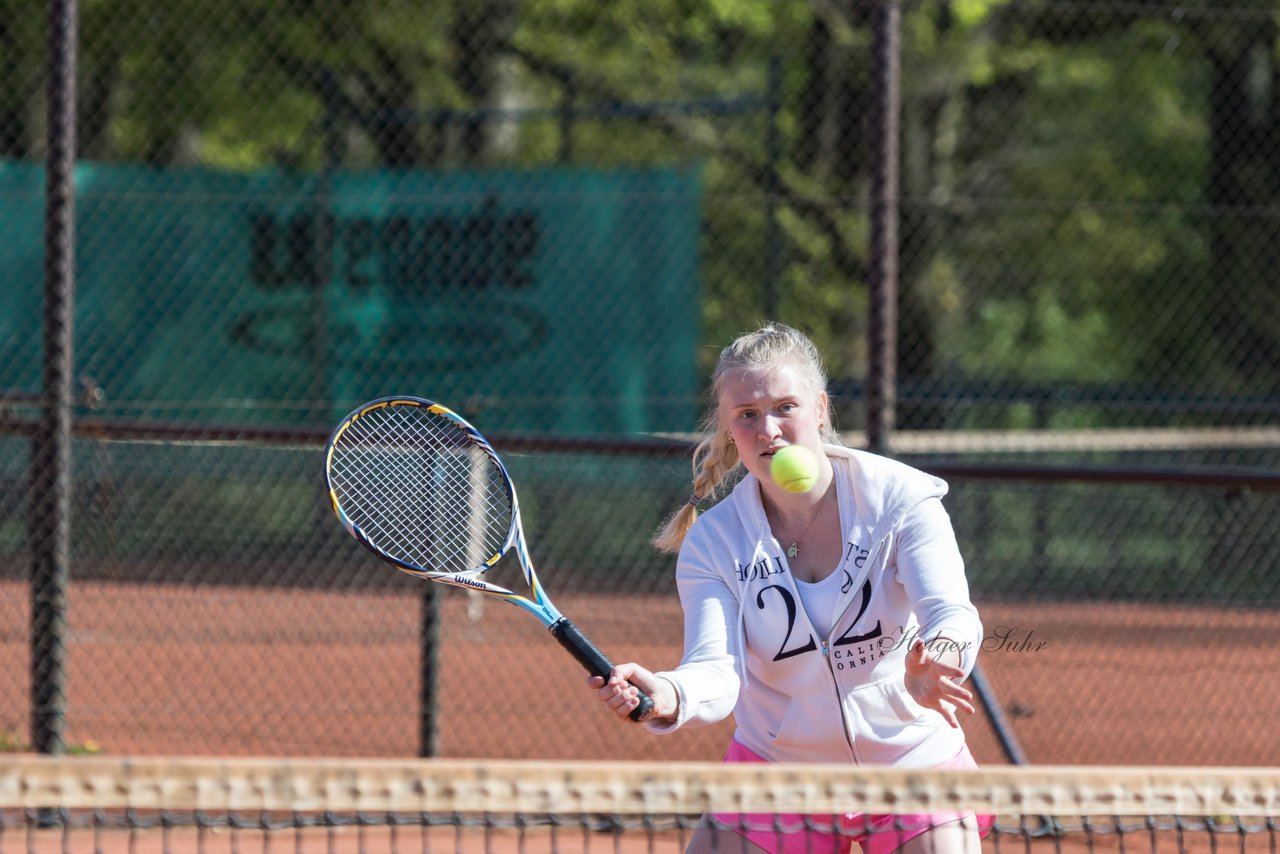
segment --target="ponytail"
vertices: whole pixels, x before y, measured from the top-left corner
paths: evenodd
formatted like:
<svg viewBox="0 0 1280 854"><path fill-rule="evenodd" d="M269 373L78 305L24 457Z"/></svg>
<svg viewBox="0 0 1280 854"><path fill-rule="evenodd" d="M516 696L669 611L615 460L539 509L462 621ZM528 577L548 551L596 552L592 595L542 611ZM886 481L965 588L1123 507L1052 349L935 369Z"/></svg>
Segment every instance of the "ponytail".
<svg viewBox="0 0 1280 854"><path fill-rule="evenodd" d="M693 485L689 501L671 516L651 542L658 551L677 554L685 537L698 515L697 505L700 501L713 497L719 488L740 463L737 450L725 432L717 430L701 442L695 449L693 455Z"/></svg>

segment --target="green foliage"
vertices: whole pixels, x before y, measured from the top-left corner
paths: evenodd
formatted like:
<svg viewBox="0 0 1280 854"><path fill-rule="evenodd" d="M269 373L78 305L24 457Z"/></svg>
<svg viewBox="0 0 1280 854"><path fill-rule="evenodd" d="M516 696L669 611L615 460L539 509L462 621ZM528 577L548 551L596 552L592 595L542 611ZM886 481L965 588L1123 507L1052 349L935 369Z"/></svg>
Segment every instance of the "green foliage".
<svg viewBox="0 0 1280 854"><path fill-rule="evenodd" d="M250 170L278 164L313 170L324 163L326 114L341 123L344 165L537 165L556 161L563 139L554 119L524 122L514 143L477 155L417 124L392 139L375 117L427 109L559 104L569 88L580 105L763 96L770 59L782 60L781 159L770 163L764 111L735 117L675 116L648 122L581 119L573 125L573 164L699 163L704 169L704 365L730 336L764 319L770 254L778 251L778 315L814 334L837 375L859 377L865 372L868 139L855 137L869 106L870 20L864 4L816 4L762 0L555 0L353 4L342 0L232 0L213 9L151 0L94 1L83 5L84 146L91 157ZM1180 17L1142 11L987 0L905 5L903 10L903 218L917 227L903 262L902 290L924 308L900 334L905 352L929 353L915 369L989 381L1205 383L1236 391L1273 388L1276 370L1232 357L1232 342L1209 342L1187 315L1212 316L1219 336L1243 325L1265 354L1280 346L1275 296L1266 279L1273 227L1242 218L1220 254L1258 260L1223 270L1203 208L1210 177L1210 57L1256 43L1264 12ZM37 101L42 47L37 18L2 2L9 15L0 108L28 109ZM1266 206L1273 194L1264 150L1257 161L1227 164L1251 187L1250 203ZM1213 313L1214 276L1240 279L1241 305ZM781 186L776 223L769 222L764 198L771 167ZM1274 44L1257 72L1273 74ZM469 88L468 73L488 81L478 94ZM1271 94L1248 94L1265 114Z"/></svg>
<svg viewBox="0 0 1280 854"><path fill-rule="evenodd" d="M1012 81L1035 96L1017 97L1018 109L993 91L989 105L979 99L966 132L982 134L982 154L962 165L955 193L976 200L972 209L956 219L955 232L928 270L923 287L949 296L960 315L943 324L939 342L947 360L971 376L1041 381L1118 382L1147 376L1155 363L1181 358L1184 377L1204 347L1179 316L1206 287L1207 247L1192 205L1202 196L1207 165L1204 65L1164 48L1178 37L1175 23L1149 22L1071 44L1052 44L1042 39L1014 39L995 54L994 80Z"/></svg>

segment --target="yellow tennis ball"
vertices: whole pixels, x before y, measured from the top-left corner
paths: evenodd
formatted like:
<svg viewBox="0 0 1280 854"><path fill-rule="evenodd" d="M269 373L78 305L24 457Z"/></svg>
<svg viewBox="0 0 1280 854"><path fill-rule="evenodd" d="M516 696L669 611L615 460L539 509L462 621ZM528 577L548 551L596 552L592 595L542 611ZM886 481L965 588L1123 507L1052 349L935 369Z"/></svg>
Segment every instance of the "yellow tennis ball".
<svg viewBox="0 0 1280 854"><path fill-rule="evenodd" d="M798 445L788 445L776 451L771 461L770 474L774 481L785 490L792 493L809 492L815 485L819 475L819 466L817 456L806 447Z"/></svg>

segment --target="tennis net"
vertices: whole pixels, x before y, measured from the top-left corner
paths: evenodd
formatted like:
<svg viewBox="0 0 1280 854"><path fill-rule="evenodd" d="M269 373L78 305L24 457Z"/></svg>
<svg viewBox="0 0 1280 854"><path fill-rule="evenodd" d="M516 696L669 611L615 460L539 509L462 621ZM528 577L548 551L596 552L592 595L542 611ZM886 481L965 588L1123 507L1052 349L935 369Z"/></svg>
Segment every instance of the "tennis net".
<svg viewBox="0 0 1280 854"><path fill-rule="evenodd" d="M438 852L506 854L682 852L704 813L716 827L739 827L792 840L787 852L829 851L832 837L908 833L922 817L995 816L983 851L1277 851L1280 807L1280 769L1040 767L995 767L966 771L920 771L823 765L727 765L702 763L532 762L139 757L135 758L11 756L0 768L0 852L269 852ZM722 833L715 850L743 851L739 834ZM870 828L864 821L844 818L849 813L893 817Z"/></svg>

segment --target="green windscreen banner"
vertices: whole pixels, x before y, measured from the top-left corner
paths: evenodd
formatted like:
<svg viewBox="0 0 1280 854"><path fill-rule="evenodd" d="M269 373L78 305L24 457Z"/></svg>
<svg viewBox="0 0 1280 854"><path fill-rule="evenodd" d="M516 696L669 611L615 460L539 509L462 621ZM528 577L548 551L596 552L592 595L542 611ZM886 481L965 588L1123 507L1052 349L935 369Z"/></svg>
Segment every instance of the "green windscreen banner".
<svg viewBox="0 0 1280 854"><path fill-rule="evenodd" d="M111 405L135 417L267 421L330 420L365 400L398 393L432 398L474 416L482 429L579 434L626 434L690 429L696 421L700 183L697 169L466 171L340 171L324 174L242 173L82 163L76 171L76 372L94 378ZM29 164L0 164L0 267L6 280L0 301L0 389L38 388L43 277L43 169Z"/></svg>

